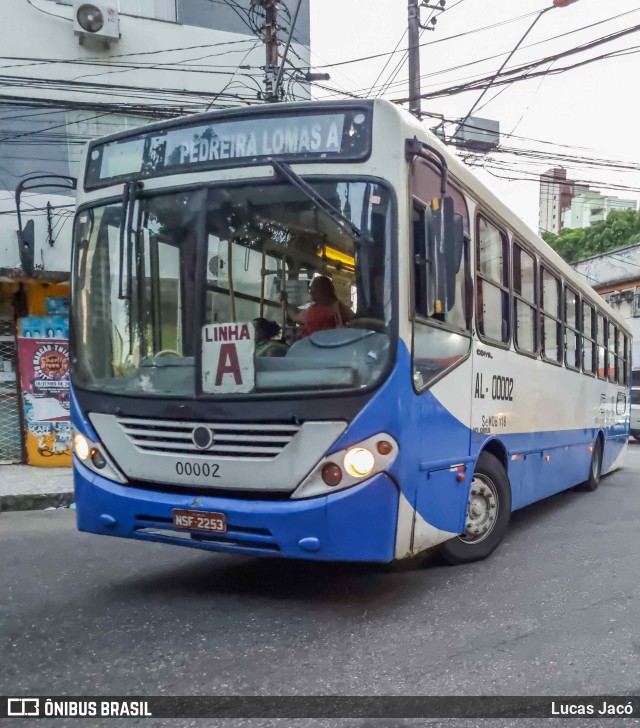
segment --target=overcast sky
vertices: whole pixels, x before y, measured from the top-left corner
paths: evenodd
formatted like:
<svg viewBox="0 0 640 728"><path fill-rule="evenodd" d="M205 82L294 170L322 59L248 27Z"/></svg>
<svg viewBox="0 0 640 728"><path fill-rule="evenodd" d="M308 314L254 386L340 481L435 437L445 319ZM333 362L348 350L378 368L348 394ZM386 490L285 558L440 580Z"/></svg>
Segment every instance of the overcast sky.
<svg viewBox="0 0 640 728"><path fill-rule="evenodd" d="M503 145L640 163L640 96L638 80L640 53L603 60L556 76L549 75L510 85L476 114L500 121L501 131L525 138L503 137ZM529 27L539 11L552 4L552 0L446 0L450 10L439 15L436 31L422 33L421 72L432 76L421 81L423 93L495 72ZM312 58L316 66L394 50L406 27L407 0L311 0ZM571 49L588 42L640 24L639 0L579 0L566 8L555 8L544 14L509 63L508 68ZM494 157L501 169L492 172L509 177L527 177L528 181L505 181L483 171L478 174L519 215L537 230L539 186L537 180L530 180L553 162L528 163L517 161L518 171L504 169L505 163L512 167L516 159L499 154ZM574 179L593 181L592 188L627 199L640 199L640 171L626 172L584 168L567 163L563 164ZM331 86L366 94L386 64L387 57L326 69L332 74ZM464 117L481 92L475 91L423 102L423 110L453 118ZM551 68L558 68L598 55L624 49L640 50L640 32L636 31L622 38L555 62ZM406 64L384 96L393 100L408 96ZM403 55L397 53L380 78L387 81ZM484 104L504 87L495 87L482 99ZM630 186L634 191L607 189L607 185ZM480 32L469 32L498 23L505 24ZM533 144L528 138L554 144ZM432 11L422 9L425 22ZM406 50L406 36L399 47Z"/></svg>

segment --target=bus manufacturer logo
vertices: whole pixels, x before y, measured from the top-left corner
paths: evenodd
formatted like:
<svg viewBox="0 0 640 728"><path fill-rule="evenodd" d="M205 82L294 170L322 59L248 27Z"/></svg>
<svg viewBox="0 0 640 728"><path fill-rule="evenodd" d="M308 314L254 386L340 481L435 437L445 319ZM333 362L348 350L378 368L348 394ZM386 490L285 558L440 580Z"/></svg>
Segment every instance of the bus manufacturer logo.
<svg viewBox="0 0 640 728"><path fill-rule="evenodd" d="M214 434L212 430L205 426L197 426L192 433L192 441L197 448L201 450L207 450L214 444Z"/></svg>

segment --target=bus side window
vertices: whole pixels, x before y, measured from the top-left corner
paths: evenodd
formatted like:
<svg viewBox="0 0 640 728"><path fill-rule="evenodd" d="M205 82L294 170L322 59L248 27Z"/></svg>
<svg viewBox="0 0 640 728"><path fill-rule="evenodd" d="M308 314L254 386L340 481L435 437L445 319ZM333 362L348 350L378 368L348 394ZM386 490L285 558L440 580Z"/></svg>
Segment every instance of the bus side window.
<svg viewBox="0 0 640 728"><path fill-rule="evenodd" d="M418 315L426 315L426 291L427 283L425 279L424 266L421 274L415 261L415 255L425 258L424 241L424 222L420 213L441 195L441 175L439 170L424 158L416 157L413 162L411 172L412 176L411 183L413 201L414 279L415 293L414 297L415 311ZM456 291L454 307L445 313L437 314L433 318L457 329L467 330L467 297L470 289L469 278L468 247L466 243L461 264L456 276ZM464 195L448 180L446 194L453 199L455 213L461 216L465 235L468 235L469 225L469 216Z"/></svg>
<svg viewBox="0 0 640 728"><path fill-rule="evenodd" d="M508 245L507 236L482 215L478 215L476 229L476 319L480 336L499 343L508 344L510 337L509 284Z"/></svg>
<svg viewBox="0 0 640 728"><path fill-rule="evenodd" d="M608 355L607 365L608 369L608 380L615 383L617 379L616 372L616 367L617 327L615 327L613 323L609 322L608 327L607 343Z"/></svg>
<svg viewBox="0 0 640 728"><path fill-rule="evenodd" d="M631 382L631 342L628 336L624 335L624 385L629 386Z"/></svg>
<svg viewBox="0 0 640 728"><path fill-rule="evenodd" d="M514 340L517 350L523 353L536 355L537 350L537 306L536 283L536 263L534 257L514 242L513 252L514 313L515 317L514 330Z"/></svg>
<svg viewBox="0 0 640 728"><path fill-rule="evenodd" d="M414 310L417 315L426 317L427 313L427 291L426 268L422 262L425 258L427 253L425 242L425 228L424 207L415 201L413 205L412 216L413 251L414 293Z"/></svg>
<svg viewBox="0 0 640 728"><path fill-rule="evenodd" d="M601 379L606 380L607 376L606 347L606 321L602 314L598 313L597 316L597 368L596 366L597 376Z"/></svg>
<svg viewBox="0 0 640 728"><path fill-rule="evenodd" d="M568 368L576 370L580 370L581 352L581 340L579 332L579 321L580 299L577 293L569 287L565 285L564 315L565 331L565 363Z"/></svg>
<svg viewBox="0 0 640 728"><path fill-rule="evenodd" d="M563 360L563 346L561 312L561 283L559 278L543 267L541 281L541 315L542 333L541 337L543 358L548 361L560 364Z"/></svg>
<svg viewBox="0 0 640 728"><path fill-rule="evenodd" d="M625 338L623 332L618 329L617 342L616 374L618 384L623 385L625 384Z"/></svg>
<svg viewBox="0 0 640 728"><path fill-rule="evenodd" d="M593 307L583 300L582 307L582 314L581 327L583 338L583 372L588 375L592 376L595 371L595 363L594 361L596 352L595 341L595 313Z"/></svg>

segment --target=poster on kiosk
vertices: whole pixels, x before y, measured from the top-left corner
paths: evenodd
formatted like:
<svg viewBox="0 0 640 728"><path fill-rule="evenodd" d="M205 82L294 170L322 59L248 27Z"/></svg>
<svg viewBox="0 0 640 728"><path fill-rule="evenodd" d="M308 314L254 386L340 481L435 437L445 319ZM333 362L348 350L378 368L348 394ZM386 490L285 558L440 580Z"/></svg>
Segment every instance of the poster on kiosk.
<svg viewBox="0 0 640 728"><path fill-rule="evenodd" d="M27 458L30 465L52 467L71 467L71 434L69 392L69 364L68 319L61 316L32 317L21 318L18 342L18 356L26 433Z"/></svg>

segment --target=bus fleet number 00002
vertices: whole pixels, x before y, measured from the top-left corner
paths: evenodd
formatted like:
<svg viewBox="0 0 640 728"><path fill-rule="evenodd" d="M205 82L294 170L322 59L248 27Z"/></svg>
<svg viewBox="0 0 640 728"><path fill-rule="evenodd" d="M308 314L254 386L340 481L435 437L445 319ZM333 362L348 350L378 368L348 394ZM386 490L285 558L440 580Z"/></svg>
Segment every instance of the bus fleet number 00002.
<svg viewBox="0 0 640 728"><path fill-rule="evenodd" d="M513 401L513 390L514 382L513 378L496 375L492 376L492 400Z"/></svg>
<svg viewBox="0 0 640 728"><path fill-rule="evenodd" d="M182 475L199 477L201 476L215 478L221 477L218 473L220 465L214 464L183 461L178 461L175 466L176 472L179 476L184 476Z"/></svg>

